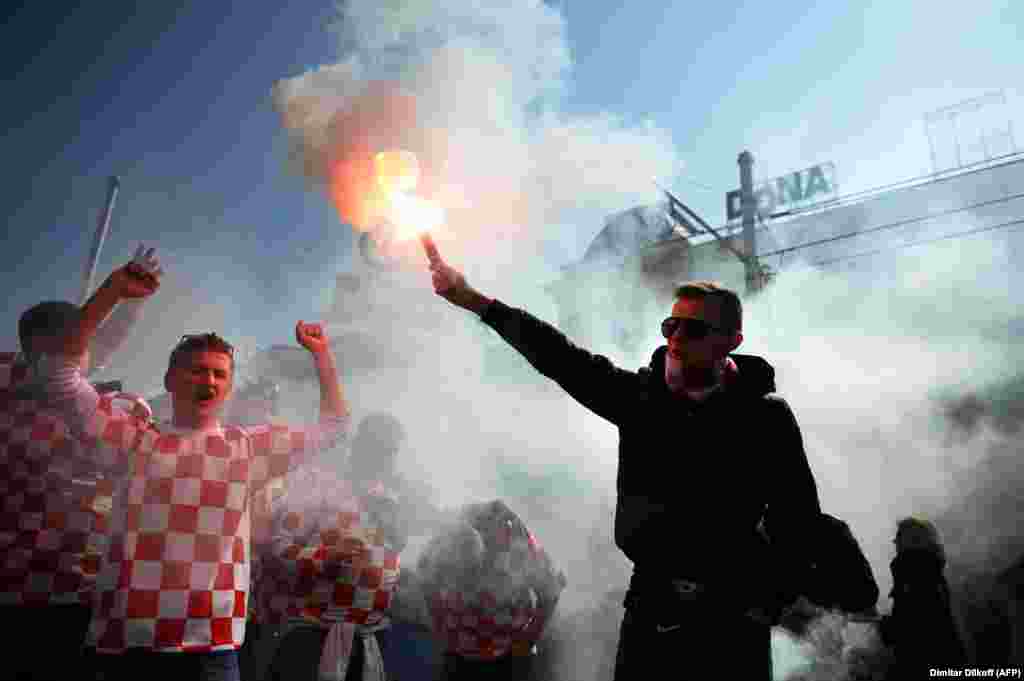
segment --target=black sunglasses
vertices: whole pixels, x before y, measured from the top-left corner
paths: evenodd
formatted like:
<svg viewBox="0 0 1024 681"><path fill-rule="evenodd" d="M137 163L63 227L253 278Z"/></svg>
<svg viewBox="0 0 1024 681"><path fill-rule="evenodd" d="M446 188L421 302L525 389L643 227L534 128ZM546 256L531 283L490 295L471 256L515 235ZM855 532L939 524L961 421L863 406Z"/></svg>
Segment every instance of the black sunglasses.
<svg viewBox="0 0 1024 681"><path fill-rule="evenodd" d="M722 328L710 324L703 320L699 319L679 317L668 317L662 322L661 329L663 335L666 339L671 338L681 327L683 336L689 339L698 340L705 338L713 332L720 333L725 333Z"/></svg>

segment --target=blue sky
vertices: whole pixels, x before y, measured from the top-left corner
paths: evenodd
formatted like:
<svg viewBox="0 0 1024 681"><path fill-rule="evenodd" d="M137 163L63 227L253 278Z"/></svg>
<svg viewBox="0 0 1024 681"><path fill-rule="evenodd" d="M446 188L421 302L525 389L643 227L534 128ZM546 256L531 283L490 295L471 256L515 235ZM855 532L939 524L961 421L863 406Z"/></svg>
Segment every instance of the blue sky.
<svg viewBox="0 0 1024 681"><path fill-rule="evenodd" d="M100 264L101 275L128 256L140 239L158 246L175 278L220 305L214 320L262 344L288 341L296 318L316 318L338 263L345 259L352 239L322 197L283 170L287 145L269 97L273 82L336 60L335 38L325 27L334 10L326 0L296 0L281 3L201 2L136 4L115 0L78 7L73 3L6 3L2 38L6 52L0 152L5 160L0 209L7 219L0 275L7 292L3 347L15 346L15 321L21 310L40 299L76 297L108 174L122 176L122 190ZM928 151L921 121L924 112L999 88L1006 90L1018 137L1024 136L1019 91L1024 56L1016 28L1024 24L1022 2L960 3L937 12L929 2L806 3L802 6L755 2L681 3L628 3L570 0L566 35L573 63L562 108L572 114L612 113L632 125L648 121L668 132L682 165L670 184L715 224L722 220L725 192L737 183L736 155L745 147L755 152L757 176L768 177L825 160L835 161L843 190L903 179L928 170ZM582 247L601 226L591 223L572 236ZM210 323L208 316L196 315L195 324Z"/></svg>

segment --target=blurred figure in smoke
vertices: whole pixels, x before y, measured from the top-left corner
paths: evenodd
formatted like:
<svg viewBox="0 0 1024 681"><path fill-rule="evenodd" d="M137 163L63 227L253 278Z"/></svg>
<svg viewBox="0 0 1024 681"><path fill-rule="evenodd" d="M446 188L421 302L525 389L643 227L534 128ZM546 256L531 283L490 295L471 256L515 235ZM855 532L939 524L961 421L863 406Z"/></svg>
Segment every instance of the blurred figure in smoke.
<svg viewBox="0 0 1024 681"><path fill-rule="evenodd" d="M804 582L792 585L792 589L800 593L800 597L782 616L780 623L795 634L803 635L811 621L829 611L838 611L851 615L856 619L869 621L876 618L879 589L869 562L847 523L834 516L823 513L820 517L816 532L810 540L813 545L812 564ZM770 513L765 527L770 529Z"/></svg>
<svg viewBox="0 0 1024 681"><path fill-rule="evenodd" d="M771 679L770 623L779 603L792 600L796 593L763 594L750 571L766 553L757 529L766 508L772 511L772 540L794 584L807 569L811 547L807 541L820 513L817 488L808 464L799 427L786 401L774 395L774 369L762 358L732 354L742 341L742 308L737 294L707 281L679 286L672 309L660 328L668 343L655 351L649 367L630 373L572 343L562 332L527 313L485 296L468 285L463 275L444 262L431 242L425 238L435 292L454 304L478 315L544 375L555 381L581 404L617 426L620 433L615 542L634 565L620 636L615 678L620 681L646 677L650 668L678 679L732 678ZM768 620L758 622L746 613L767 603Z"/></svg>
<svg viewBox="0 0 1024 681"><path fill-rule="evenodd" d="M40 365L50 363L59 349L60 335L79 318L80 308L68 302L50 301L37 304L22 313L18 325L21 353L0 353L0 488L3 497L0 508L0 611L3 621L13 623L5 640L4 678L35 679L70 678L81 672L80 653L88 627L92 593L104 548L107 544L111 487L90 451L71 437L62 415L44 393ZM83 372L102 365L125 340L140 317L143 298L133 298L122 303L102 325L81 359ZM139 249L133 262L136 267L158 272L159 263L152 250ZM123 395L144 418L149 408L132 395ZM106 386L103 390L111 400L123 397Z"/></svg>
<svg viewBox="0 0 1024 681"><path fill-rule="evenodd" d="M270 553L266 558L257 596L269 636L277 640L257 645L277 647L266 678L272 681L330 679L336 681L385 680L383 652L387 649L385 633L390 624L387 615L399 576L399 554L406 543L397 526L397 501L393 493L375 482L364 486L342 479L326 466L311 465L287 477L284 494L274 504Z"/></svg>
<svg viewBox="0 0 1024 681"><path fill-rule="evenodd" d="M234 348L214 333L184 336L171 352L163 383L172 397L173 421L158 425L121 410L110 398L99 395L81 376L81 360L99 323L121 299L153 295L160 279L131 263L113 272L55 344L58 357L42 371L44 393L60 408L73 438L97 443L97 457L117 475L111 526L113 537L97 582L95 604L87 640L96 649L98 672L106 681L125 679L203 679L207 681L239 681L237 651L244 638L249 585L250 525L250 496L269 481L306 462L320 450L332 448L347 430L348 406L342 396L329 340L319 325L300 322L295 327L296 340L312 355L320 378L320 421L299 429L280 424L253 427L223 426L219 416L233 389Z"/></svg>
<svg viewBox="0 0 1024 681"><path fill-rule="evenodd" d="M564 575L556 570L549 556L513 511L500 501L470 505L460 510L454 522L431 540L418 562L417 575L432 621L434 632L446 651L440 678L444 681L468 681L482 678L512 681L523 681L533 674L538 642L555 610L566 581Z"/></svg>
<svg viewBox="0 0 1024 681"><path fill-rule="evenodd" d="M966 663L965 649L952 610L949 586L943 573L946 561L945 552L936 527L927 520L909 517L899 522L894 542L897 554L891 563L893 586L890 596L893 600L892 612L882 619L882 639L895 650L895 665L890 678L896 680L927 678L929 668L958 668Z"/></svg>

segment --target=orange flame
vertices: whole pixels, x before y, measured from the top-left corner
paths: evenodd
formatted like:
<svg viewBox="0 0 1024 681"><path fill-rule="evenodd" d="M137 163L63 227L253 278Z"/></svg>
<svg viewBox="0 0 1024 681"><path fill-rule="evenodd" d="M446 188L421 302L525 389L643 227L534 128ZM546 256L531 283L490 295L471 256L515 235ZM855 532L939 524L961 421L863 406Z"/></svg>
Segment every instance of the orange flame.
<svg viewBox="0 0 1024 681"><path fill-rule="evenodd" d="M444 221L444 212L438 202L421 198L413 193L419 185L420 169L416 154L403 150L390 150L377 153L374 157L374 173L378 189L370 199L373 211L378 212L379 217L388 220L395 228L394 239L404 241L415 237L421 233L437 229Z"/></svg>

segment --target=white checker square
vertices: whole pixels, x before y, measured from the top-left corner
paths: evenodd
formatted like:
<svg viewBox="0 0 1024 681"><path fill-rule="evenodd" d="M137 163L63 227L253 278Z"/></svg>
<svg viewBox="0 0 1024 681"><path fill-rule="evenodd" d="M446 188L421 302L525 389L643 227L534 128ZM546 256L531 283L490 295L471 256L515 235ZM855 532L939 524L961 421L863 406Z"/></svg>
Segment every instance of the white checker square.
<svg viewBox="0 0 1024 681"><path fill-rule="evenodd" d="M168 521L170 510L169 504L148 503L141 506L139 524L139 530L145 532L162 532L168 530Z"/></svg>
<svg viewBox="0 0 1024 681"><path fill-rule="evenodd" d="M208 645L212 638L211 621L208 619L186 619L183 641L183 645Z"/></svg>
<svg viewBox="0 0 1024 681"><path fill-rule="evenodd" d="M186 618L188 609L188 591L180 590L165 590L160 592L159 597L159 611L161 618L165 618L182 619Z"/></svg>
<svg viewBox="0 0 1024 681"><path fill-rule="evenodd" d="M247 563L233 563L233 576L235 587L238 590L248 592L249 584L249 577L250 571Z"/></svg>
<svg viewBox="0 0 1024 681"><path fill-rule="evenodd" d="M172 483L172 492L171 503L185 505L198 506L200 502L200 493L201 481L196 478L175 478Z"/></svg>
<svg viewBox="0 0 1024 681"><path fill-rule="evenodd" d="M233 589L231 590L214 590L212 593L212 612L214 618L226 618L232 615L234 608L234 599L235 593Z"/></svg>
<svg viewBox="0 0 1024 681"><path fill-rule="evenodd" d="M211 588L217 574L218 564L209 562L194 562L190 567L190 588L194 590L207 590Z"/></svg>
<svg viewBox="0 0 1024 681"><path fill-rule="evenodd" d="M207 480L226 480L229 466L230 460L225 458L213 456L205 456L202 458L203 472L203 478Z"/></svg>
<svg viewBox="0 0 1024 681"><path fill-rule="evenodd" d="M132 562L131 573L131 587L135 589L146 590L159 590L162 579L162 563L159 561L145 561L137 560Z"/></svg>
<svg viewBox="0 0 1024 681"><path fill-rule="evenodd" d="M228 490L226 506L230 509L239 511L245 508L248 486L246 483L236 482L228 483Z"/></svg>
<svg viewBox="0 0 1024 681"><path fill-rule="evenodd" d="M166 560L180 562L190 562L194 559L196 536L188 533L169 532L166 537L165 549L164 554Z"/></svg>
<svg viewBox="0 0 1024 681"><path fill-rule="evenodd" d="M127 647L151 647L155 640L156 620L151 618L133 618L125 620L125 638Z"/></svg>
<svg viewBox="0 0 1024 681"><path fill-rule="evenodd" d="M213 534L218 535L222 534L225 513L223 508L203 507L199 507L197 532L205 534Z"/></svg>

